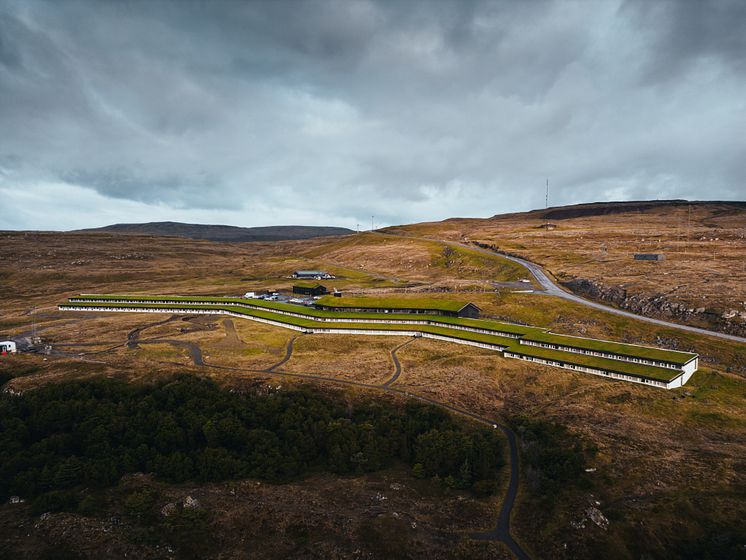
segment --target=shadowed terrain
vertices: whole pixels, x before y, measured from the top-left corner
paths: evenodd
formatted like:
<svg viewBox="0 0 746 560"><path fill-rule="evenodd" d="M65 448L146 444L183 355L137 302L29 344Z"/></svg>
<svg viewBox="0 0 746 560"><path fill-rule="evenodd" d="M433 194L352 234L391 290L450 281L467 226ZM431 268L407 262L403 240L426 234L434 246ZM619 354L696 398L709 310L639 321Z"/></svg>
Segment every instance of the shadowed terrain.
<svg viewBox="0 0 746 560"><path fill-rule="evenodd" d="M3 233L0 271L7 293L1 304L0 337L40 338L38 353L19 354L0 361L6 395L24 393L55 383L107 377L142 384L186 372L209 379L231 391L281 392L307 385L343 403L369 399L399 407L412 394L503 422L514 430L522 465L510 533L531 558L668 558L739 557L746 490L746 346L649 324L538 293L525 293L511 284L527 275L524 269L501 258L447 248L438 238L522 245L527 257L546 256L549 270L589 274L597 269L573 260L588 236L605 234L620 244L612 259L627 259L629 214L614 212L559 220L555 231L538 230L523 216L408 226L406 233L429 239L372 234L272 243L232 243L105 234ZM510 469L503 469L496 496L486 498L437 480L423 479L407 465L393 465L378 472L340 477L319 473L280 486L249 477L223 483L171 483L150 473L128 475L110 489L80 489L97 497L100 509L53 512L42 520L29 503L0 506L1 545L18 557L36 557L55 542L89 559L113 549L146 558L160 558L165 546L174 546L174 532L142 540L141 526L124 502L132 494L151 493L153 512L188 495L198 498L207 512L214 547L226 557L239 557L251 548L259 558L348 557L350 537L370 558L411 557L511 558L503 543L474 540L469 536L495 528ZM339 277L328 284L350 294L396 293L408 298L424 294L476 302L488 317L552 328L560 332L694 351L701 355L702 367L682 390L664 391L498 357L496 352L438 341L392 337L302 335L287 352L295 332L235 318L59 312L55 304L79 292L237 295L254 288L289 289L294 281L287 276L296 268L324 268ZM713 220L735 235L742 226L737 209L725 208L719 223L712 209L692 206L692 220ZM600 220L580 238L555 239L561 249L552 253L542 236L560 232L576 220ZM697 282L694 268L682 268L681 286ZM629 272L608 262L609 278L620 278ZM728 298L742 288L726 284L721 297ZM475 222L486 228L481 238L469 230ZM629 277L643 290L646 280L643 274ZM712 283L723 282L717 266L710 272ZM743 249L740 242L728 246L735 256ZM399 392L365 388L384 385ZM379 548L388 538L395 548Z"/></svg>
<svg viewBox="0 0 746 560"><path fill-rule="evenodd" d="M499 215L486 219L452 219L439 222L387 228L387 232L480 244L539 263L566 288L580 295L639 313L744 336L746 332L746 202L725 202L648 201L642 202L588 204L513 214ZM634 253L658 253L666 256L664 261L638 261L633 259Z"/></svg>

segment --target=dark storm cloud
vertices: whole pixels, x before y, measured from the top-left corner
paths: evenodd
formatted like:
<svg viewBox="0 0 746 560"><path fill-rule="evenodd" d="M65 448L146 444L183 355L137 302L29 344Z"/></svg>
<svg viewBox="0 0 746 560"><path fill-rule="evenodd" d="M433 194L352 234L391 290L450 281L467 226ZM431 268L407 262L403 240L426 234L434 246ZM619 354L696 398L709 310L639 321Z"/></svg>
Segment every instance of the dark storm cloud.
<svg viewBox="0 0 746 560"><path fill-rule="evenodd" d="M15 210L1 227L68 227L145 219L174 219L255 225L296 222L345 225L398 223L463 215L486 215L543 206L544 177L552 176L552 203L641 198L743 198L744 147L741 138L746 127L745 7L737 1L500 2L476 1L140 2L29 2L0 0L0 196Z"/></svg>
<svg viewBox="0 0 746 560"><path fill-rule="evenodd" d="M647 77L653 81L673 79L690 69L692 65L713 58L732 66L734 71L739 72L746 70L746 3L741 0L660 0L656 1L628 0L624 7L639 25L655 31L649 45L655 54L649 61Z"/></svg>

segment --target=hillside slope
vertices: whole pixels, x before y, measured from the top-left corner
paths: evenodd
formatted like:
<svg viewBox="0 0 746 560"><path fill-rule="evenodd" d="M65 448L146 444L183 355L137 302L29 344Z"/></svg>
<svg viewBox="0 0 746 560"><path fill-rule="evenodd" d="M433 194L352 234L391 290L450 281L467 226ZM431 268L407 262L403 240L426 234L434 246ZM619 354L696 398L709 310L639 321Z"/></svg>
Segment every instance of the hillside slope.
<svg viewBox="0 0 746 560"><path fill-rule="evenodd" d="M191 224L176 222L151 222L149 223L119 224L96 228L77 230L79 232L98 232L166 236L172 236L203 240L231 242L296 240L309 239L318 237L348 235L354 232L350 229L339 227L317 226L301 226L293 225L289 226L243 227L220 225Z"/></svg>
<svg viewBox="0 0 746 560"><path fill-rule="evenodd" d="M736 201L690 201L678 199L670 200L628 201L587 203L539 209L521 213L496 215L491 218L498 220L520 216L528 218L533 217L549 220L563 220L577 218L646 212L654 212L658 210L684 208L694 205L708 207L714 210L726 211L730 210L735 211L746 210L746 202Z"/></svg>
<svg viewBox="0 0 746 560"><path fill-rule="evenodd" d="M658 317L744 336L746 332L746 202L692 202L674 200L670 201L644 201L584 204L494 216L486 219L457 219L389 228L386 232L482 244L541 264L564 286L577 294L649 316ZM663 253L665 260L658 262L634 260L634 253Z"/></svg>

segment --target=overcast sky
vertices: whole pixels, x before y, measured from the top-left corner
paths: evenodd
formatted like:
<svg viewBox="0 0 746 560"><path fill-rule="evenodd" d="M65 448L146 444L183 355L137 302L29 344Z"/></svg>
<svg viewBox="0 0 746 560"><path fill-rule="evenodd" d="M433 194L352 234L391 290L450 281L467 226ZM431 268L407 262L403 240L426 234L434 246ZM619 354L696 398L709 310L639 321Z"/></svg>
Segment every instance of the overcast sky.
<svg viewBox="0 0 746 560"><path fill-rule="evenodd" d="M371 214L377 226L467 216L483 217L544 206L545 178L550 177L550 205L591 201L669 198L746 200L746 4L743 0L611 1L552 2L530 1L427 1L105 2L0 0L0 229L68 229L113 223L168 220L239 225L308 224L370 227Z"/></svg>

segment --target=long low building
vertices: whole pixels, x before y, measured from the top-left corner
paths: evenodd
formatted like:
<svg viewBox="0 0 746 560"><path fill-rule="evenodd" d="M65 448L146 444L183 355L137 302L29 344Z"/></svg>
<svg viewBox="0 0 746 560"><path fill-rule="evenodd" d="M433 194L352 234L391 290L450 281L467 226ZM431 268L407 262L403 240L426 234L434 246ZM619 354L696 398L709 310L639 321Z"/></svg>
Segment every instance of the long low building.
<svg viewBox="0 0 746 560"><path fill-rule="evenodd" d="M86 294L69 298L71 304L86 303L103 303L112 302L130 304L159 305L163 304L184 305L198 305L217 304L248 309L265 310L282 315L328 322L360 322L398 324L426 324L443 326L451 328L518 339L532 332L547 330L541 328L493 320L464 318L420 313L415 314L401 313L384 313L379 312L367 313L350 311L338 312L320 310L316 308L275 301L250 298L198 296L162 296Z"/></svg>
<svg viewBox="0 0 746 560"><path fill-rule="evenodd" d="M521 344L549 349L582 354L597 357L678 370L692 373L698 369L698 355L690 353L623 343L565 335L560 335L544 331L530 333L520 339Z"/></svg>
<svg viewBox="0 0 746 560"><path fill-rule="evenodd" d="M687 382L693 373L661 367L642 365L630 362L584 355L580 355L521 344L508 347L503 353L506 357L548 365L616 379L670 389L681 386Z"/></svg>
<svg viewBox="0 0 746 560"><path fill-rule="evenodd" d="M195 296L100 295L90 294L69 298L68 302L59 306L60 310L83 311L180 313L226 314L310 333L420 336L503 351L505 357L669 389L684 385L698 368L698 355L686 352L550 333L545 329L490 320L456 317L423 312L421 307L415 314L403 312L395 306L396 312L376 311L367 313L359 311L374 309L365 300L371 298L354 298L359 307L343 307L339 310L309 308L304 306L270 301L228 297ZM442 299L441 309L453 309L457 306ZM429 299L426 305L433 306Z"/></svg>
<svg viewBox="0 0 746 560"><path fill-rule="evenodd" d="M389 313L426 314L456 317L478 318L481 310L478 306L470 302L462 302L432 298L408 298L404 299L392 297L339 297L327 296L321 298L314 304L317 309L336 312Z"/></svg>
<svg viewBox="0 0 746 560"><path fill-rule="evenodd" d="M325 271L311 270L299 270L292 273L292 278L299 279L319 280L326 279L331 279L335 278L333 275Z"/></svg>

